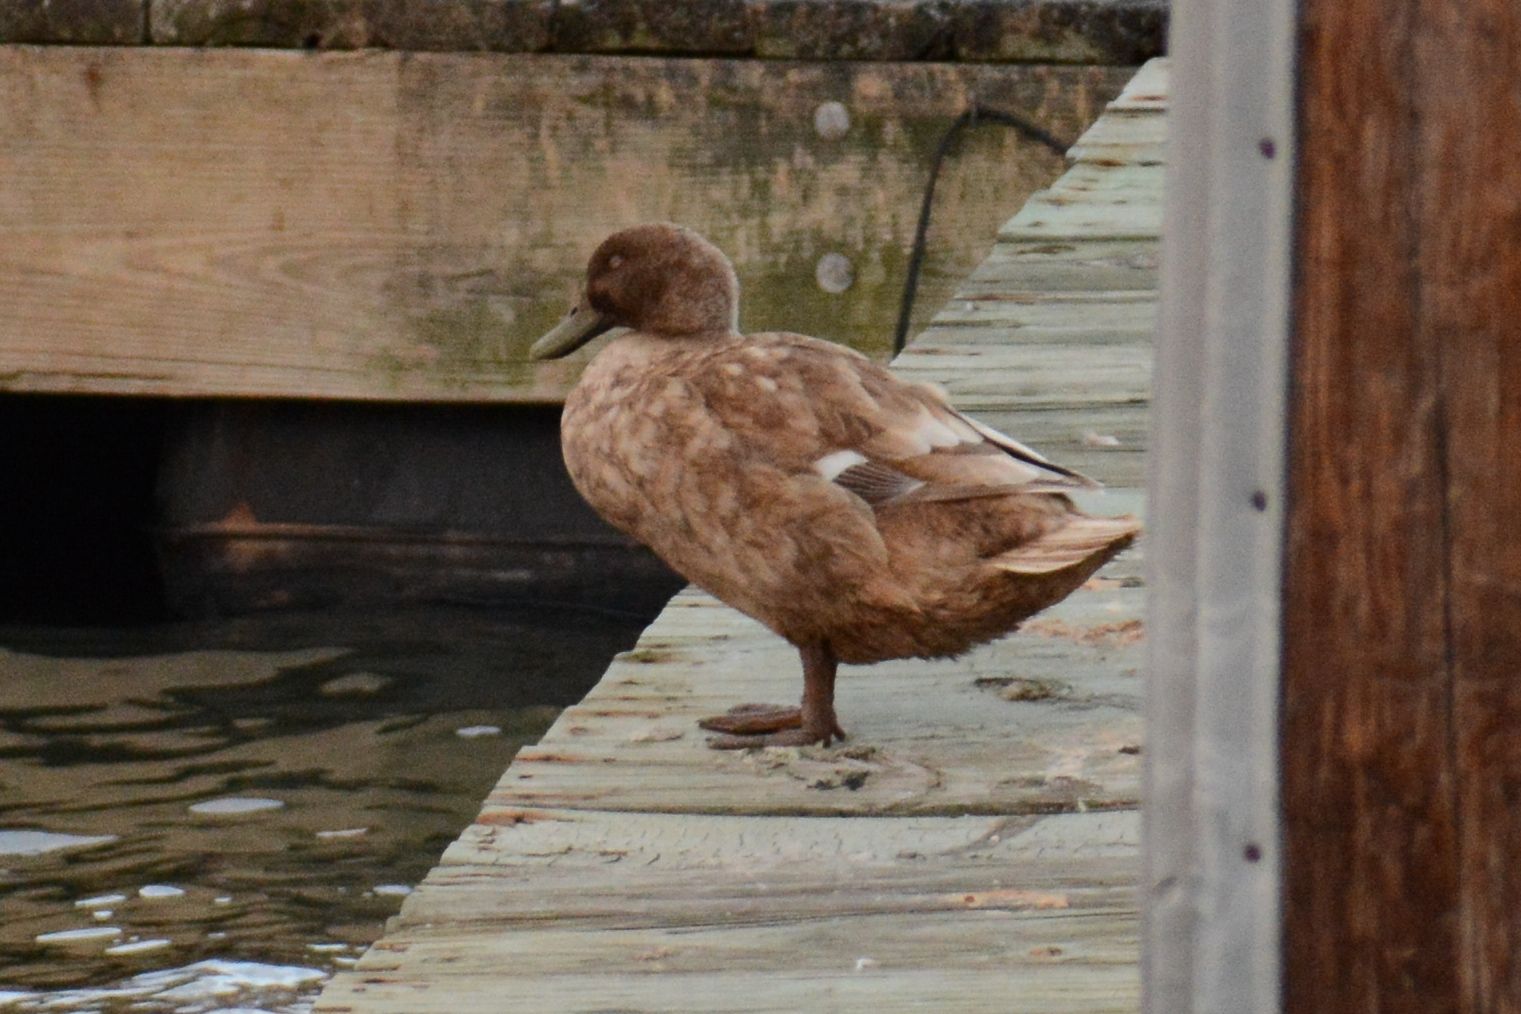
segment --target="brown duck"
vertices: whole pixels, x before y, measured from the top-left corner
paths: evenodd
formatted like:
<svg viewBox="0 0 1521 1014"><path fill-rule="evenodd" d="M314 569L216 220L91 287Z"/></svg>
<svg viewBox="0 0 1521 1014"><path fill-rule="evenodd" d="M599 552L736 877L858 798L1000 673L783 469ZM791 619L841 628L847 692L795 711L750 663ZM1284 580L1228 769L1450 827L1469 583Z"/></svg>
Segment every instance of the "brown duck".
<svg viewBox="0 0 1521 1014"><path fill-rule="evenodd" d="M737 333L738 283L723 252L688 228L654 223L617 232L602 243L590 259L584 296L561 324L533 345L534 359L561 357L615 326L628 328L595 357L566 401L562 421L562 451L579 493L611 524L649 546L685 578L770 628L800 650L804 681L801 708L744 705L700 724L723 735L709 741L717 747L824 743L845 737L832 707L837 664L952 656L1013 630L1021 621L1066 597L1134 538L1140 527L1132 517L1098 518L1079 512L1065 492L1098 485L952 408L935 388L906 383L851 349L791 333Z"/></svg>

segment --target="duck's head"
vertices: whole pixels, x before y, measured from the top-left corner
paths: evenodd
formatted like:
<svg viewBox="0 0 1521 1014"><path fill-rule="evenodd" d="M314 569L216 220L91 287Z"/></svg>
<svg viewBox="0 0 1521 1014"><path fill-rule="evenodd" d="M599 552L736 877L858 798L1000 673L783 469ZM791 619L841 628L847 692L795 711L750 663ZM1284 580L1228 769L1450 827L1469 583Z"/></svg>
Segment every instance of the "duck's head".
<svg viewBox="0 0 1521 1014"><path fill-rule="evenodd" d="M602 242L590 259L584 294L561 323L533 344L529 353L532 359L553 359L568 354L613 327L627 327L653 336L674 338L733 333L737 327L738 283L730 261L717 247L689 228L665 223L638 226L617 232Z"/></svg>

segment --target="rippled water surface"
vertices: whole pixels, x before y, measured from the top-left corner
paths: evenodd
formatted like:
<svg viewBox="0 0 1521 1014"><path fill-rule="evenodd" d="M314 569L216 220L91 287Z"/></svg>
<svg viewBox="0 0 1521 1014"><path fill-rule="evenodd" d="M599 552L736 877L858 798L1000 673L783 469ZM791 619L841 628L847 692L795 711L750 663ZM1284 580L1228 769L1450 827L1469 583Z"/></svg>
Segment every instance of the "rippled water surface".
<svg viewBox="0 0 1521 1014"><path fill-rule="evenodd" d="M509 613L461 610L355 615L290 616L122 631L0 630L0 1010L124 1011L305 1010L327 975L354 960L465 825L519 747L540 737L561 707L578 699L599 677L612 653L633 642L642 618L549 610Z"/></svg>

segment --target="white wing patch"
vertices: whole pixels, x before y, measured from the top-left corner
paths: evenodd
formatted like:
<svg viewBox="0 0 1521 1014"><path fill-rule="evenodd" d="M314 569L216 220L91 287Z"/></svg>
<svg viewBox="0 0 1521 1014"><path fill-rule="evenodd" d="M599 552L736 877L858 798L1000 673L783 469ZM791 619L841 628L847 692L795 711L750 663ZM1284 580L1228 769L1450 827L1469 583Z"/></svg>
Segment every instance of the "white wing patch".
<svg viewBox="0 0 1521 1014"><path fill-rule="evenodd" d="M914 435L926 445L925 453L932 449L947 449L965 443L981 442L976 433L961 434L941 420L937 419L927 410L921 410L915 424Z"/></svg>
<svg viewBox="0 0 1521 1014"><path fill-rule="evenodd" d="M813 467L824 478L859 496L873 506L878 506L904 498L925 486L924 482L902 473L888 465L873 461L853 450L838 450L825 455L815 461Z"/></svg>
<svg viewBox="0 0 1521 1014"><path fill-rule="evenodd" d="M869 461L847 468L834 480L837 484L862 498L874 508L904 499L925 487L926 483L878 462Z"/></svg>
<svg viewBox="0 0 1521 1014"><path fill-rule="evenodd" d="M831 481L835 480L841 473L854 466L862 464L868 460L864 455L852 450L838 450L818 458L813 464L814 469L825 479Z"/></svg>

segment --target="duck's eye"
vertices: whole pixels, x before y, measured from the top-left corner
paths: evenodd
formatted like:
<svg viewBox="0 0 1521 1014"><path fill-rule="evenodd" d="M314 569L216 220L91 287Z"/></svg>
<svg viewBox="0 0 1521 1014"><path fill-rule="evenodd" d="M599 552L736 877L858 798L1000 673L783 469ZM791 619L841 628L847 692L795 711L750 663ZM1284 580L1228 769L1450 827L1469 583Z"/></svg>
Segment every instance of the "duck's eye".
<svg viewBox="0 0 1521 1014"><path fill-rule="evenodd" d="M614 254L608 259L608 267L611 269L615 269L621 266L623 259L622 255Z"/></svg>

